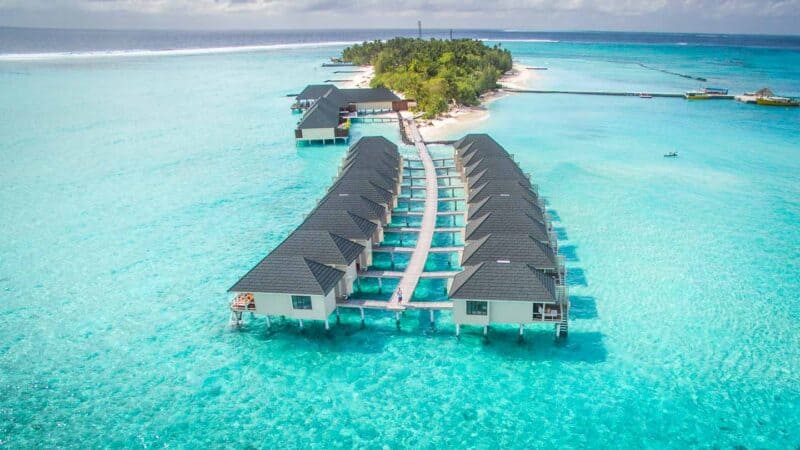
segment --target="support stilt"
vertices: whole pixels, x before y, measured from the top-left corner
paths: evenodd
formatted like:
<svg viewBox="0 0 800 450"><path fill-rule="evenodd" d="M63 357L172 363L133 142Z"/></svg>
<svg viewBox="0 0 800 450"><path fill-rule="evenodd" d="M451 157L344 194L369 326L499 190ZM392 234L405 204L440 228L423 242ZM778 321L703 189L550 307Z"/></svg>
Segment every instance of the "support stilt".
<svg viewBox="0 0 800 450"><path fill-rule="evenodd" d="M460 324L456 324L456 336L457 338L460 337Z"/></svg>
<svg viewBox="0 0 800 450"><path fill-rule="evenodd" d="M340 324L341 320L340 319L340 313L338 307L335 309L336 317L336 321L337 325Z"/></svg>
<svg viewBox="0 0 800 450"><path fill-rule="evenodd" d="M271 328L271 320L268 314L266 317L266 322L267 328Z"/></svg>
<svg viewBox="0 0 800 450"><path fill-rule="evenodd" d="M430 312L430 321L432 328L435 324L435 314L433 309L431 309Z"/></svg>
<svg viewBox="0 0 800 450"><path fill-rule="evenodd" d="M299 327L302 331L304 328L304 324L302 319L298 319Z"/></svg>
<svg viewBox="0 0 800 450"><path fill-rule="evenodd" d="M488 326L484 326L483 331L483 336L487 336L488 334Z"/></svg>
<svg viewBox="0 0 800 450"><path fill-rule="evenodd" d="M328 331L330 328L329 324L329 320L328 317L326 317L324 322L325 326L325 330Z"/></svg>
<svg viewBox="0 0 800 450"><path fill-rule="evenodd" d="M519 326L519 342L523 342L524 338L524 326L525 325L521 324Z"/></svg>
<svg viewBox="0 0 800 450"><path fill-rule="evenodd" d="M365 324L365 317L364 310L363 308L359 308L360 312L361 322L362 328Z"/></svg>

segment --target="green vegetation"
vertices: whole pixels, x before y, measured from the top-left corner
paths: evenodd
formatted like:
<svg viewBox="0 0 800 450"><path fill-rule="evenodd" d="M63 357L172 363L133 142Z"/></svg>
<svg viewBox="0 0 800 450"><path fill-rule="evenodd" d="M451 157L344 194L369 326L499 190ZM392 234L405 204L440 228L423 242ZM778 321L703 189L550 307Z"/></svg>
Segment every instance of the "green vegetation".
<svg viewBox="0 0 800 450"><path fill-rule="evenodd" d="M407 97L417 101L417 109L425 112L425 117L430 118L447 111L450 101L465 105L478 105L478 96L497 86L497 80L513 66L510 52L497 46L488 47L479 41L469 39L447 40L425 40L405 38L395 38L384 42L380 41L366 42L346 48L342 54L342 60L360 65L369 64L375 67L375 76L372 81L372 87L384 87L401 92Z"/></svg>

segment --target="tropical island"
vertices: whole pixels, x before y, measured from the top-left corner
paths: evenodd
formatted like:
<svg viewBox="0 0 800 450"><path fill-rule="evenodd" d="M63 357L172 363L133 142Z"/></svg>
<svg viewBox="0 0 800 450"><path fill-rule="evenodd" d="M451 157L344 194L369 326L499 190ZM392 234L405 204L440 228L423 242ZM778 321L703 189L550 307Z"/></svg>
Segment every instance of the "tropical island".
<svg viewBox="0 0 800 450"><path fill-rule="evenodd" d="M416 100L418 110L424 113L424 118L433 118L449 110L451 104L475 106L480 103L479 96L498 87L498 81L503 74L512 69L512 54L498 45L490 47L479 41L471 39L441 40L424 40L398 37L387 41L378 40L350 46L343 50L341 60L359 65L371 65L374 69L374 76L369 84L374 88L386 87Z"/></svg>

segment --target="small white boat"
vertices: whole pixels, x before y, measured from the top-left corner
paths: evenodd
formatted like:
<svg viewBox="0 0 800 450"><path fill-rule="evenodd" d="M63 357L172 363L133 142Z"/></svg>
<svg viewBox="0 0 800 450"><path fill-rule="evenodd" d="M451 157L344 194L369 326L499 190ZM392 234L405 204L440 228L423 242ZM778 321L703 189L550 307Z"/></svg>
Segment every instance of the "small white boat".
<svg viewBox="0 0 800 450"><path fill-rule="evenodd" d="M639 98L647 99L651 99L652 97L652 95L647 93L640 93L639 96Z"/></svg>

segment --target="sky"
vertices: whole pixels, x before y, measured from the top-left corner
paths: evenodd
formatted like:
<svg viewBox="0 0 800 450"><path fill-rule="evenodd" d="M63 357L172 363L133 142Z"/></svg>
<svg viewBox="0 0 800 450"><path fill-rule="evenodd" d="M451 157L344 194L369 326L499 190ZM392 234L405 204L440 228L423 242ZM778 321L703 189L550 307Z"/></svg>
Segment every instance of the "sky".
<svg viewBox="0 0 800 450"><path fill-rule="evenodd" d="M784 34L800 34L800 0L438 0L205 0L0 0L0 26L123 29L276 29L299 28L414 28L418 19L428 28L514 29L536 31L577 30Z"/></svg>

